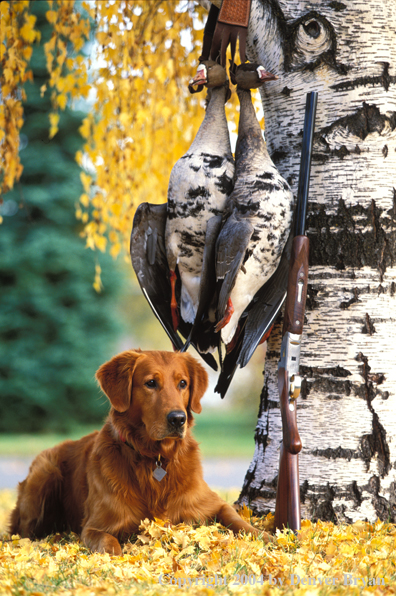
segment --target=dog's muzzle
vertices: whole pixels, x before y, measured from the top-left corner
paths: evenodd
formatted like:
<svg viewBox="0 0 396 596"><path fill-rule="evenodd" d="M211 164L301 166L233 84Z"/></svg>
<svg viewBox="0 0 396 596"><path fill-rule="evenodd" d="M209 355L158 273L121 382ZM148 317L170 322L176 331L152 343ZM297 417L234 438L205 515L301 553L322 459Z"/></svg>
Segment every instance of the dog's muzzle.
<svg viewBox="0 0 396 596"><path fill-rule="evenodd" d="M180 434L184 429L185 424L187 419L186 414L182 411L171 411L167 416L168 425L171 430L178 434Z"/></svg>

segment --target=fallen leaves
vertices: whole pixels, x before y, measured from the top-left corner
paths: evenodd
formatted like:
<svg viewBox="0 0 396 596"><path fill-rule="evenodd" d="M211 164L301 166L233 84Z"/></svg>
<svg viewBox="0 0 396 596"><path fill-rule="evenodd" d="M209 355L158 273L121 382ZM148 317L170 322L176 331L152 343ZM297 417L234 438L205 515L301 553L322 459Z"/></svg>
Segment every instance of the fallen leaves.
<svg viewBox="0 0 396 596"><path fill-rule="evenodd" d="M294 592L298 594L396 594L396 529L393 524L378 522L374 524L360 521L348 526L319 521L315 524L304 519L299 537L288 531L277 532L275 542L269 545L250 535L236 536L218 524L199 526L180 524L171 527L162 520L142 521L139 534L124 544L122 557L89 552L75 534L56 534L38 542L0 533L0 579L1 593L31 595L54 594L84 596L100 594L161 594L169 591L170 587L188 589L189 594L286 594ZM6 519L15 501L15 493L11 491L0 491L0 532L5 531ZM273 517L270 513L266 518L255 518L245 506L240 513L258 528L270 530L273 525Z"/></svg>

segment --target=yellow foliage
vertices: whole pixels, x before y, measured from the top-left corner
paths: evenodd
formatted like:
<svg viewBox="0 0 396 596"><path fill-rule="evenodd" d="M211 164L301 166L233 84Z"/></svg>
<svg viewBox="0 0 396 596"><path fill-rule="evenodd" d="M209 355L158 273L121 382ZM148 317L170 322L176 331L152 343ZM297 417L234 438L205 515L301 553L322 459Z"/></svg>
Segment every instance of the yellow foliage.
<svg viewBox="0 0 396 596"><path fill-rule="evenodd" d="M36 17L33 15L28 15L30 16L26 16L25 24L22 26L20 30L20 34L25 41L32 43L36 40L37 33L34 29L34 26L36 21Z"/></svg>
<svg viewBox="0 0 396 596"><path fill-rule="evenodd" d="M296 593L302 595L359 594L370 595L395 594L396 534L394 524L379 522L374 525L361 521L348 526L319 521L315 523L304 520L298 537L289 531L278 532L272 544L265 544L258 538L247 535L236 536L218 524L203 526L182 523L171 527L162 520L143 520L138 535L124 544L122 557L89 552L76 534L56 534L37 541L6 534L7 519L16 499L15 491L0 491L0 585L4 594L118 594L122 596L133 594L154 596L173 593L181 594L180 588L192 596L214 594L270 595L275 596ZM251 522L260 529L270 529L274 519L270 513L265 519L253 517ZM355 554L346 558L340 548L349 550Z"/></svg>
<svg viewBox="0 0 396 596"><path fill-rule="evenodd" d="M59 109L64 110L70 97L87 97L90 88L87 84L87 71L89 67L89 61L82 61L78 53L88 39L90 30L89 19L83 17L76 7L74 0L57 0L50 3L51 10L46 12L46 18L53 27L51 39L44 46L47 63L47 68L50 75L49 85L54 91L51 96L54 114L58 113Z"/></svg>
<svg viewBox="0 0 396 596"><path fill-rule="evenodd" d="M0 53L1 66L0 71L0 87L2 91L2 99L0 107L0 128L2 139L0 146L0 191L5 192L13 187L14 183L19 179L22 172L18 151L19 147L19 135L23 122L23 114L20 91L24 84L31 76L31 72L27 70L27 65L31 55L31 44L40 40L40 34L34 29L36 17L29 14L29 2L1 2Z"/></svg>
<svg viewBox="0 0 396 596"><path fill-rule="evenodd" d="M103 287L102 285L101 278L101 268L99 264L96 264L95 269L95 279L93 285L94 289L99 293L100 293Z"/></svg>
<svg viewBox="0 0 396 596"><path fill-rule="evenodd" d="M96 55L90 58L103 66L91 76L97 99L79 131L86 140L84 149L95 169L90 192L85 186L85 193L91 197L91 204L84 207L91 216L93 204L96 218L106 225L102 232L110 239L111 254L117 255L129 237L135 208L143 201L165 202L170 171L174 163L188 148L192 136L185 133L187 129L197 130L205 113L200 102L188 95L187 84L196 68L202 30L193 29L195 24L199 28L199 18L193 23L193 17L203 13L191 2L182 2L178 7L171 0L158 0L154 2L137 2L113 3L109 1L97 2L86 7L97 23ZM84 230L88 245L98 246L98 232L87 225ZM187 49L181 44L180 33L183 29L191 32L191 48ZM116 230L116 237L109 234Z"/></svg>
<svg viewBox="0 0 396 596"><path fill-rule="evenodd" d="M59 118L59 114L54 113L50 113L49 116L50 125L49 138L53 138L56 133L57 133L58 129Z"/></svg>
<svg viewBox="0 0 396 596"><path fill-rule="evenodd" d="M53 24L56 22L57 18L57 12L52 10L46 12L46 17L49 23Z"/></svg>
<svg viewBox="0 0 396 596"><path fill-rule="evenodd" d="M186 86L196 70L202 45L203 25L207 13L191 0L115 1L111 0L77 3L73 0L54 0L49 2L46 17L52 28L51 39L44 44L49 80L41 89L42 94L50 89L53 110L49 117L51 139L58 131L59 113L72 99L90 97L91 107L79 130L85 141L83 150L76 153L76 161L87 169L82 176L84 191L75 214L84 225L83 234L87 247L106 251L106 238L112 255L116 256L123 246L127 247L135 209L143 201L166 203L169 176L173 165L189 147L204 117L204 94L191 96ZM2 24L0 48L3 68L1 76L4 101L0 106L0 126L4 139L0 146L0 161L4 166L0 180L3 190L10 189L21 173L18 151L19 132L23 121L23 110L18 91L31 75L26 69L33 44L40 39L35 29L35 17L29 14L30 2L3 2L1 6ZM79 52L89 38L91 26L94 22L95 45L89 58ZM236 121L236 95L234 92L225 110L229 121Z"/></svg>
<svg viewBox="0 0 396 596"><path fill-rule="evenodd" d="M57 104L63 111L65 109L67 101L67 96L65 94L61 94L56 97Z"/></svg>

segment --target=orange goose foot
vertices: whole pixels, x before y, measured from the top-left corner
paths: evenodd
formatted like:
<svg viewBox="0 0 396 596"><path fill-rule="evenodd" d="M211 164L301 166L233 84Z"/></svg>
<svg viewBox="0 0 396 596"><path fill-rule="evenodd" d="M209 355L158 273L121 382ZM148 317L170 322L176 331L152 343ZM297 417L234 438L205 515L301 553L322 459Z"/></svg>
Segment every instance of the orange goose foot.
<svg viewBox="0 0 396 596"><path fill-rule="evenodd" d="M238 341L241 329L241 326L239 322L238 325L233 337L230 342L226 345L226 354L228 355L235 347Z"/></svg>
<svg viewBox="0 0 396 596"><path fill-rule="evenodd" d="M176 297L175 292L175 288L177 277L175 271L170 271L171 295L171 304L170 302L171 309L172 323L175 333L177 330L179 325L180 319Z"/></svg>
<svg viewBox="0 0 396 596"><path fill-rule="evenodd" d="M217 332L219 331L227 325L230 320L232 315L234 312L234 308L230 297L227 302L227 306L223 317L217 324L215 328L216 333Z"/></svg>
<svg viewBox="0 0 396 596"><path fill-rule="evenodd" d="M274 325L274 323L270 328L263 336L258 345L260 345L264 343L269 337L273 329Z"/></svg>

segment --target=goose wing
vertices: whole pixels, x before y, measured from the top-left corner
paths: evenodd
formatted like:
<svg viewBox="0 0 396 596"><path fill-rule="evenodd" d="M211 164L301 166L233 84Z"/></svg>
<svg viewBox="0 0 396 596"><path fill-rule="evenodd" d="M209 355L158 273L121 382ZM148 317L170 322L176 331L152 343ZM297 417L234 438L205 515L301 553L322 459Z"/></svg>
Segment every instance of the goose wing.
<svg viewBox="0 0 396 596"><path fill-rule="evenodd" d="M252 235L254 231L254 227L248 220L244 219L238 220L233 212L226 222L220 233L216 246L216 274L217 280L223 279L219 297L218 310L220 319L224 314L229 296L234 285L236 277L240 270Z"/></svg>
<svg viewBox="0 0 396 596"><path fill-rule="evenodd" d="M225 356L222 368L215 390L223 398L226 393L238 366L242 367L246 366L260 342L276 320L286 297L290 256L293 234L290 234L286 244L278 267L272 276L258 291L249 305L240 318L240 331L235 346L231 352Z"/></svg>
<svg viewBox="0 0 396 596"><path fill-rule="evenodd" d="M249 361L262 338L274 323L285 300L287 292L289 265L293 234L290 234L282 254L278 267L272 276L256 294L249 310L246 323L243 343L238 360L238 364L243 368Z"/></svg>
<svg viewBox="0 0 396 596"><path fill-rule="evenodd" d="M182 342L178 334L173 330L170 305L170 294L169 269L167 261L164 241L167 210L167 204L156 205L143 202L136 210L131 237L130 249L132 264L140 286L151 308L175 347L179 350L182 346Z"/></svg>
<svg viewBox="0 0 396 596"><path fill-rule="evenodd" d="M169 278L169 269L165 247L165 230L167 214L167 203L158 205L143 202L137 209L134 218L130 246L132 265L143 293L147 300L153 312L159 321L176 349L180 350L183 346L183 341L173 328L170 303L171 289ZM208 365L217 371L217 363L211 354L200 354ZM187 337L192 326L182 321L179 327L182 336ZM176 290L181 292L180 287Z"/></svg>

